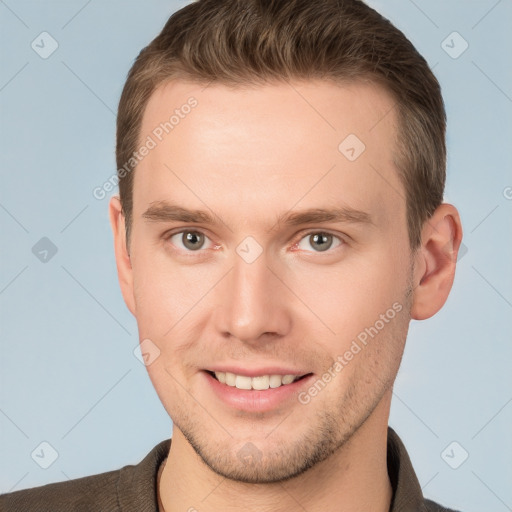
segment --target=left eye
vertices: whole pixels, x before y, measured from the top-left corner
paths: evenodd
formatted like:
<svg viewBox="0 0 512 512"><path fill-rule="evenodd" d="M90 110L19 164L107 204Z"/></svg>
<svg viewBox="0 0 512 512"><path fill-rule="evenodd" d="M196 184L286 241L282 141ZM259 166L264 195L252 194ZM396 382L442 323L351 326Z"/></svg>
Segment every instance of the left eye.
<svg viewBox="0 0 512 512"><path fill-rule="evenodd" d="M203 233L196 231L181 231L183 232L176 233L170 236L169 240L172 244L189 251L197 251L203 248L206 240L210 240Z"/></svg>
<svg viewBox="0 0 512 512"><path fill-rule="evenodd" d="M333 247L337 247L342 244L342 240L338 237L329 233L323 232L311 232L301 239L296 245L299 249L310 250L306 247L302 246L304 242L308 244L315 249L315 252L324 252L332 248L334 240L338 240L338 244Z"/></svg>

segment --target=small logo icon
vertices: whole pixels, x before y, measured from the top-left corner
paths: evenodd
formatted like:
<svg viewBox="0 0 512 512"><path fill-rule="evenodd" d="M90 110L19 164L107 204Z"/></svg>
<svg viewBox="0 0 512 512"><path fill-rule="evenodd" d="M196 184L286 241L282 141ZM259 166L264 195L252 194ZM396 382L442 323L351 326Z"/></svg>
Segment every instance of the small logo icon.
<svg viewBox="0 0 512 512"><path fill-rule="evenodd" d="M257 463L261 461L262 457L261 451L251 442L248 442L238 451L237 455L240 461L247 465L252 466Z"/></svg>
<svg viewBox="0 0 512 512"><path fill-rule="evenodd" d="M457 59L466 51L469 46L468 42L463 38L461 34L455 31L450 34L442 41L441 46L444 51L453 59Z"/></svg>
<svg viewBox="0 0 512 512"><path fill-rule="evenodd" d="M263 249L259 243L252 237L248 236L237 246L236 251L239 256L247 263L249 264L255 261L262 253Z"/></svg>
<svg viewBox="0 0 512 512"><path fill-rule="evenodd" d="M339 144L338 149L349 161L353 162L365 151L366 147L364 143L354 134L350 134Z"/></svg>
<svg viewBox="0 0 512 512"><path fill-rule="evenodd" d="M58 251L57 247L50 239L46 237L42 237L32 248L32 253L43 263L49 262Z"/></svg>
<svg viewBox="0 0 512 512"><path fill-rule="evenodd" d="M31 456L34 461L43 469L47 469L56 461L59 456L58 452L55 449L49 442L43 441L32 451Z"/></svg>
<svg viewBox="0 0 512 512"><path fill-rule="evenodd" d="M457 469L466 461L470 454L456 441L452 441L441 453L441 458L453 469Z"/></svg>
<svg viewBox="0 0 512 512"><path fill-rule="evenodd" d="M141 344L136 346L133 352L135 356L140 362L146 366L151 365L160 355L160 350L156 344L149 339L145 339L139 343Z"/></svg>
<svg viewBox="0 0 512 512"><path fill-rule="evenodd" d="M48 32L44 31L34 39L31 44L32 49L43 59L49 58L57 49L59 44Z"/></svg>

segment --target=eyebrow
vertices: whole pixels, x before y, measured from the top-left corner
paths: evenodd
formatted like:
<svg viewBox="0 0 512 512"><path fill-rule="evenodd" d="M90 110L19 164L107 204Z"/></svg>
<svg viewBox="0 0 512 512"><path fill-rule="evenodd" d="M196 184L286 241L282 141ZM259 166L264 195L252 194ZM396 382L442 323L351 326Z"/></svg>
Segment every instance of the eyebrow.
<svg viewBox="0 0 512 512"><path fill-rule="evenodd" d="M275 230L275 227L280 225L295 226L306 224L328 222L337 222L363 224L373 224L372 218L367 212L347 207L340 207L336 208L314 208L300 211L284 213L278 217L271 231ZM164 201L152 202L149 207L141 216L148 221L159 222L179 221L182 222L214 225L218 223L219 218L204 210L192 210Z"/></svg>

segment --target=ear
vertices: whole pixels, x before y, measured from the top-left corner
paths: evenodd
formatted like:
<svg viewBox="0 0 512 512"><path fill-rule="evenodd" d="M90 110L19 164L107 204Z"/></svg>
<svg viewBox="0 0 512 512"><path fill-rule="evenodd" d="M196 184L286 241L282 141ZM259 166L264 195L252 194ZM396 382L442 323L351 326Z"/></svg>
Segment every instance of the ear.
<svg viewBox="0 0 512 512"><path fill-rule="evenodd" d="M135 316L135 303L133 291L133 275L131 263L126 241L125 217L122 208L118 195L111 198L109 205L109 214L111 227L113 232L116 263L119 281L123 297L126 304L131 313Z"/></svg>
<svg viewBox="0 0 512 512"><path fill-rule="evenodd" d="M452 205L443 202L435 211L431 218L425 222L422 232L421 246L417 250L414 257L414 282L413 303L411 309L411 318L421 320L429 318L439 311L446 301L452 286L454 278L458 252L462 238L462 228L460 218L457 209Z"/></svg>

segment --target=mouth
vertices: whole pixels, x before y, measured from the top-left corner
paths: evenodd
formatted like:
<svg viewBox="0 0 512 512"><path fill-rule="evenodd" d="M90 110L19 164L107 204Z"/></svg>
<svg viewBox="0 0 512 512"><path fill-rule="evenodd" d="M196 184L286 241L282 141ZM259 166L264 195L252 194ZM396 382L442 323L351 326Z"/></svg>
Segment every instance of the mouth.
<svg viewBox="0 0 512 512"><path fill-rule="evenodd" d="M250 414L259 413L272 414L282 412L287 408L297 407L297 396L299 392L311 384L315 377L313 373L305 373L299 370L299 376L288 373L292 368L262 367L258 369L246 369L238 368L239 374L226 371L204 370L200 372L205 378L204 382L214 397L230 410L236 410ZM253 375L241 375L241 373L249 374ZM223 370L229 370L225 366ZM228 368L236 371L236 368Z"/></svg>
<svg viewBox="0 0 512 512"><path fill-rule="evenodd" d="M227 386L243 390L263 391L269 389L284 387L306 378L313 374L309 373L301 375L293 375L289 374L285 375L274 374L262 375L251 377L244 375L239 375L229 372L222 372L218 371L204 370L208 374L217 381Z"/></svg>

